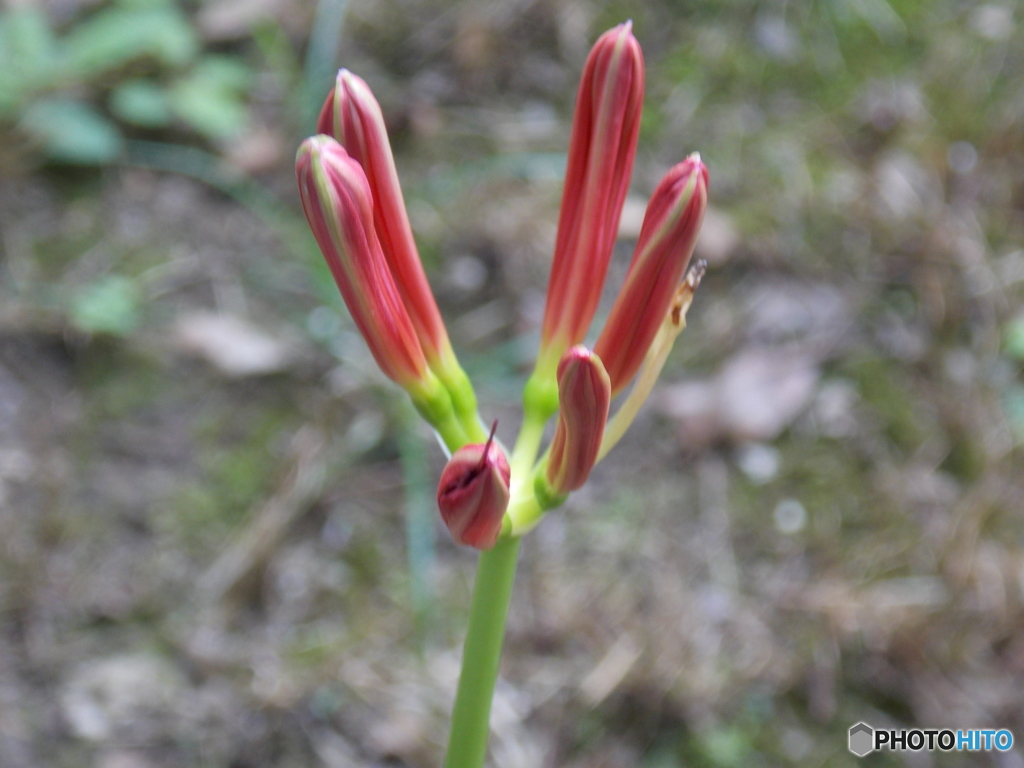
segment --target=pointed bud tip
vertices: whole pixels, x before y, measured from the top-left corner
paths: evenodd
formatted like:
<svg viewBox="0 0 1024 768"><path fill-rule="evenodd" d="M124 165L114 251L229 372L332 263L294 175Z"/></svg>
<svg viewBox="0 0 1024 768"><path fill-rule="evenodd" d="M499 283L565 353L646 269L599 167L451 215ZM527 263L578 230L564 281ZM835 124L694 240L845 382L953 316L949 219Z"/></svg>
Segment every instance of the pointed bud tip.
<svg viewBox="0 0 1024 768"><path fill-rule="evenodd" d="M339 69L336 81L336 88L344 88L347 93L351 93L354 88L357 88L365 82L362 79L346 68Z"/></svg>
<svg viewBox="0 0 1024 768"><path fill-rule="evenodd" d="M688 156L683 164L687 164L691 167L696 166L696 172L699 173L705 187L707 187L709 180L709 173L706 164L703 163L700 153L695 151Z"/></svg>
<svg viewBox="0 0 1024 768"><path fill-rule="evenodd" d="M675 168L686 169L682 172L686 173L699 172L704 178L706 183L708 175L707 165L703 162L700 152L695 151L690 154L680 163Z"/></svg>
<svg viewBox="0 0 1024 768"><path fill-rule="evenodd" d="M593 361L600 362L596 357L592 351L581 344L572 347L564 353L559 362L557 373L557 378L560 382L564 377L571 366L593 364Z"/></svg>
<svg viewBox="0 0 1024 768"><path fill-rule="evenodd" d="M595 346L611 377L613 394L620 393L639 368L672 306L673 296L690 260L707 204L708 192L708 171L698 153L693 153L666 173L651 196L626 281L610 313L605 327Z"/></svg>
<svg viewBox="0 0 1024 768"><path fill-rule="evenodd" d="M318 153L326 147L328 147L332 144L337 145L340 150L344 153L344 148L330 136L323 134L316 134L305 139L298 148L297 155L311 154Z"/></svg>
<svg viewBox="0 0 1024 768"><path fill-rule="evenodd" d="M632 31L633 24L631 19L610 28L604 32L595 43L591 52L591 56L600 52L621 51L627 48L632 49L634 55L639 56L642 60L642 54L639 43Z"/></svg>
<svg viewBox="0 0 1024 768"><path fill-rule="evenodd" d="M654 213L671 200L685 205L694 204L703 206L706 202L709 174L707 167L703 162L699 153L694 152L671 168L665 175L652 195L647 214Z"/></svg>
<svg viewBox="0 0 1024 768"><path fill-rule="evenodd" d="M343 68L339 70L336 82L336 88L343 88L346 94L353 98L357 98L363 101L371 101L375 102L372 92L365 80L348 69Z"/></svg>
<svg viewBox="0 0 1024 768"><path fill-rule="evenodd" d="M598 355L583 345L575 345L564 353L558 365L557 374L560 402L563 409L584 407L584 403L579 402L576 398L585 393L588 399L596 394L598 400L604 399L601 393L609 388L609 378L603 362ZM563 402L567 398L571 398L571 402ZM586 408L593 404L587 403Z"/></svg>
<svg viewBox="0 0 1024 768"><path fill-rule="evenodd" d="M296 171L300 178L311 172L316 176L326 172L331 178L331 185L336 188L340 184L358 191L372 209L372 199L365 173L359 163L354 160L340 143L330 136L321 133L304 140L297 151L296 158Z"/></svg>
<svg viewBox="0 0 1024 768"><path fill-rule="evenodd" d="M694 152L687 158L697 165L698 165L700 174L703 181L703 185L707 187L709 180L709 172L707 166L703 162L699 152Z"/></svg>
<svg viewBox="0 0 1024 768"><path fill-rule="evenodd" d="M538 369L549 375L566 346L582 341L598 306L632 172L640 127L644 89L644 61L640 45L633 33L631 19L604 32L596 41L587 58L577 95L556 241L543 324Z"/></svg>

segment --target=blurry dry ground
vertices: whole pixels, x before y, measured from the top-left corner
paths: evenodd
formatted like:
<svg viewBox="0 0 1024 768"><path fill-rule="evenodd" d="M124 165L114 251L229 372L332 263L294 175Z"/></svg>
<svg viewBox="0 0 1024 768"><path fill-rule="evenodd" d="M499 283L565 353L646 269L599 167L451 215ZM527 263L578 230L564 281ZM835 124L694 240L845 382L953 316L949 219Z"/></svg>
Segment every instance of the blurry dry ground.
<svg viewBox="0 0 1024 768"><path fill-rule="evenodd" d="M536 344L575 80L588 46L602 29L630 16L647 55L649 77L643 136L606 299L622 277L648 194L669 164L698 149L711 169L711 206L699 252L711 265L662 384L621 446L525 541L492 721L494 767L852 766L845 730L860 719L878 726L1010 728L1024 741L1024 381L1024 37L1020 7L939 2L592 4L579 0L465 4L356 0L348 7L341 62L370 80L391 123L412 220L457 348L505 442L514 439L517 394ZM0 323L0 765L117 768L440 765L475 557L452 546L436 522L409 526L406 517L428 514L442 455L373 366L304 243L281 236L296 209L288 163L273 155L258 181L285 203L278 219L188 177L126 165L92 172L50 168L0 177L3 300ZM293 9L285 2L205 5L201 22L238 26ZM907 765L1024 767L1024 750L999 755L917 754ZM271 98L260 117L279 138L295 126ZM904 764L884 754L871 765Z"/></svg>

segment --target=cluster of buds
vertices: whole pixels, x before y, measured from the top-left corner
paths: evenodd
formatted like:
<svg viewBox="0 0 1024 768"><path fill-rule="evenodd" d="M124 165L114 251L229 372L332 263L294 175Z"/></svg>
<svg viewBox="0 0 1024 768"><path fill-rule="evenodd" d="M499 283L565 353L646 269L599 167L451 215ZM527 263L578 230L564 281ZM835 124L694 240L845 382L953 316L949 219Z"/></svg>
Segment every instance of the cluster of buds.
<svg viewBox="0 0 1024 768"><path fill-rule="evenodd" d="M669 170L652 195L624 284L592 350L582 345L599 304L635 157L644 89L644 63L629 22L602 34L588 57L577 96L557 237L537 363L524 392L524 425L510 463L492 433L485 439L471 383L456 358L417 253L380 107L363 80L342 69L321 113L316 136L306 140L297 152L297 176L304 212L354 320L383 372L404 389L453 454L441 477L437 498L442 517L456 542L487 550L503 535L520 535L585 482L591 470L623 433L653 385L680 329L702 270L687 269L706 206L708 175L696 153ZM548 453L536 461L545 422L557 413L557 425ZM634 388L610 421L610 401L635 380Z"/></svg>
<svg viewBox="0 0 1024 768"><path fill-rule="evenodd" d="M296 164L298 184L305 215L356 324L383 372L408 391L419 411L439 433L451 451L470 441L484 438L472 385L457 361L417 251L403 199L381 109L365 82L346 70L341 70L320 114L317 135L306 140L299 148Z"/></svg>

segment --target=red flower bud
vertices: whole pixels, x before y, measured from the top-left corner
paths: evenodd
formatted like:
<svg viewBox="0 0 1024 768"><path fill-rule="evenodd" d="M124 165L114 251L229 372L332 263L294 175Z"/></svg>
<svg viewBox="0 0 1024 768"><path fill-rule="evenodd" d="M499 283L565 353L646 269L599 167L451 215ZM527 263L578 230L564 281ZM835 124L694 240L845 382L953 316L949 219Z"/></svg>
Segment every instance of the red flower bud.
<svg viewBox="0 0 1024 768"><path fill-rule="evenodd" d="M296 171L301 200L309 224L355 322L367 342L374 357L385 374L410 391L420 389L430 373L407 310L383 255L373 224L373 203L371 191L362 167L332 138L320 135L307 139L299 148L296 161Z"/></svg>
<svg viewBox="0 0 1024 768"><path fill-rule="evenodd" d="M399 180L381 109L366 83L347 69L338 71L335 87L325 101L318 123L320 133L333 136L363 169L371 191L373 202L373 224L384 257L428 364L447 389L456 412L468 436L482 439L475 394L468 378L459 365L418 254L400 187Z"/></svg>
<svg viewBox="0 0 1024 768"><path fill-rule="evenodd" d="M584 484L597 459L610 407L611 387L609 377L600 358L582 345L578 345L565 352L558 366L559 410L558 423L551 446L546 473L548 483L554 495L562 495L579 488Z"/></svg>
<svg viewBox="0 0 1024 768"><path fill-rule="evenodd" d="M618 229L621 212L629 184L637 144L644 90L644 64L641 49L631 30L630 21L605 32L595 44L587 60L577 94L555 250L546 303L538 368L549 376L566 348L583 340L598 305Z"/></svg>
<svg viewBox="0 0 1024 768"><path fill-rule="evenodd" d="M364 169L374 200L374 224L383 252L414 325L422 348L433 369L440 358L452 354L445 326L428 282L416 247L404 202L381 108L367 85L362 79L345 69L338 71L335 88L327 97L318 122L318 132L334 137Z"/></svg>
<svg viewBox="0 0 1024 768"><path fill-rule="evenodd" d="M613 396L619 393L630 381L640 366L666 315L691 257L706 207L708 173L698 154L694 153L669 171L659 184L649 202L634 255L625 280L594 349L604 364L610 377Z"/></svg>
<svg viewBox="0 0 1024 768"><path fill-rule="evenodd" d="M510 467L502 450L494 441L494 427L486 444L467 445L456 451L443 470L438 487L437 500L441 515L455 542L484 550L493 547L500 533L503 519L510 497Z"/></svg>

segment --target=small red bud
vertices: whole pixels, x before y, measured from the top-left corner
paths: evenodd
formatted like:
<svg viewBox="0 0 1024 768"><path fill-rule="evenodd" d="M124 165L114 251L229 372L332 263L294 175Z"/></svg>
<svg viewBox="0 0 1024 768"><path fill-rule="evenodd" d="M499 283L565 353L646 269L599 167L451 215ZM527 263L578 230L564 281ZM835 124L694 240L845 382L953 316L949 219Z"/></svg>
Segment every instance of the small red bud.
<svg viewBox="0 0 1024 768"><path fill-rule="evenodd" d="M441 515L455 542L484 550L494 547L501 530L502 520L509 503L510 468L504 453L494 440L496 421L486 444L467 445L456 451L443 470L438 487L437 500Z"/></svg>
<svg viewBox="0 0 1024 768"><path fill-rule="evenodd" d="M547 480L554 493L561 495L577 489L584 484L597 459L608 415L611 397L609 376L599 357L581 344L569 349L563 356L558 367L559 405L559 420L552 443L547 470Z"/></svg>

